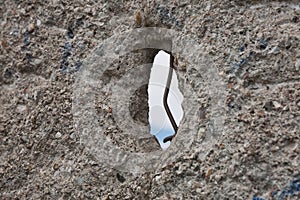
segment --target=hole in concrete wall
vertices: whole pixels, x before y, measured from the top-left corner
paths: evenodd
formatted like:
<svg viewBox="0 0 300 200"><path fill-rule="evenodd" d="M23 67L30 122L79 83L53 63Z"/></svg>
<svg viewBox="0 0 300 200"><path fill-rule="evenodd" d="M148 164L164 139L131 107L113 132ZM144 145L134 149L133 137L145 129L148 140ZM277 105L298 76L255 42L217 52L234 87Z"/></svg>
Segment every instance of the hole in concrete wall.
<svg viewBox="0 0 300 200"><path fill-rule="evenodd" d="M100 78L102 86L99 90L99 95L96 96L96 106L99 124L102 130L105 130L104 133L114 145L127 152L145 153L160 150L160 146L156 142L154 137L153 137L139 138L140 135L134 135L139 133L139 127L144 127L143 131L139 134L149 134L150 126L148 119L149 110L148 105L148 85L151 69L151 64L143 66L146 64L152 63L156 54L158 53L159 49L142 49L138 51L129 53L119 57L118 59L113 60L108 69L102 74ZM137 77L132 75L137 71L142 74L137 84L131 86L136 90L125 93L117 98L119 90L115 90L117 85L122 91L125 87L123 84L119 85L120 83L129 81L136 78ZM123 112L117 109L117 105L124 105L124 111L129 113L125 115L132 118L130 121L122 115L117 115ZM122 133L131 129L132 127L136 132L132 132L128 135ZM124 124L118 122L121 118L124 122ZM129 129L126 129L128 124ZM131 82L136 83L134 80Z"/></svg>
<svg viewBox="0 0 300 200"><path fill-rule="evenodd" d="M165 149L170 145L170 142L163 143L163 139L174 134L175 132L170 121L163 104L163 99L165 88L167 83L167 79L169 70L170 56L169 54L163 51L159 51L157 55L155 56L150 76L148 90L149 119L150 129L151 134L155 136L159 142L162 148ZM167 102L170 108L172 114L177 125L178 126L183 116L183 110L181 105L183 100L183 96L178 87L178 81L177 76L175 70L173 70L173 73L170 86L169 91Z"/></svg>

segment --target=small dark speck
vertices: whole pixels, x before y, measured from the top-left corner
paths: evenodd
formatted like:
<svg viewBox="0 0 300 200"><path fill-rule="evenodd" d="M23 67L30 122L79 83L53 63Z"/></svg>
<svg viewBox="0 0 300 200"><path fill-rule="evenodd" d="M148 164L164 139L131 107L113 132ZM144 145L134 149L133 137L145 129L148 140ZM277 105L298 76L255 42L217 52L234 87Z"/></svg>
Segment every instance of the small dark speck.
<svg viewBox="0 0 300 200"><path fill-rule="evenodd" d="M82 62L81 61L77 61L75 64L75 70L76 72L79 71L80 67L82 66Z"/></svg>
<svg viewBox="0 0 300 200"><path fill-rule="evenodd" d="M292 22L297 23L299 19L298 16L294 16L292 19Z"/></svg>
<svg viewBox="0 0 300 200"><path fill-rule="evenodd" d="M206 117L206 110L203 108L202 107L199 111L199 115L200 119L205 119Z"/></svg>
<svg viewBox="0 0 300 200"><path fill-rule="evenodd" d="M266 40L262 39L259 41L259 45L260 49L265 49L267 47L268 43Z"/></svg>
<svg viewBox="0 0 300 200"><path fill-rule="evenodd" d="M73 46L71 46L73 45L67 42L65 42L63 48L66 50L71 51Z"/></svg>
<svg viewBox="0 0 300 200"><path fill-rule="evenodd" d="M5 70L4 76L7 80L8 79L12 78L14 72L15 71L10 68L9 68Z"/></svg>
<svg viewBox="0 0 300 200"><path fill-rule="evenodd" d="M74 38L74 34L71 28L68 28L67 34L69 38L73 39Z"/></svg>
<svg viewBox="0 0 300 200"><path fill-rule="evenodd" d="M26 31L24 34L23 42L24 46L28 46L30 43L30 36L28 35L30 35L29 31Z"/></svg>
<svg viewBox="0 0 300 200"><path fill-rule="evenodd" d="M285 47L287 50L290 49L292 45L290 41L287 41L285 45Z"/></svg>
<svg viewBox="0 0 300 200"><path fill-rule="evenodd" d="M32 62L32 55L30 53L26 53L25 55L26 59L30 62Z"/></svg>
<svg viewBox="0 0 300 200"><path fill-rule="evenodd" d="M126 181L126 179L124 178L125 177L120 174L118 172L117 175L116 174L118 181L120 181L122 183Z"/></svg>
<svg viewBox="0 0 300 200"><path fill-rule="evenodd" d="M241 30L239 33L239 34L244 35L246 35L247 31L245 30Z"/></svg>
<svg viewBox="0 0 300 200"><path fill-rule="evenodd" d="M264 105L264 109L267 111L271 111L273 107L273 104L270 100L268 103L267 101Z"/></svg>
<svg viewBox="0 0 300 200"><path fill-rule="evenodd" d="M276 196L278 193L278 191L275 191L271 194L274 196Z"/></svg>
<svg viewBox="0 0 300 200"><path fill-rule="evenodd" d="M84 16L82 17L78 19L77 18L76 25L78 27L84 25Z"/></svg>
<svg viewBox="0 0 300 200"><path fill-rule="evenodd" d="M228 103L229 108L233 109L235 107L235 103L232 101L230 101L229 104Z"/></svg>
<svg viewBox="0 0 300 200"><path fill-rule="evenodd" d="M239 48L240 52L243 52L245 50L245 46L243 46Z"/></svg>

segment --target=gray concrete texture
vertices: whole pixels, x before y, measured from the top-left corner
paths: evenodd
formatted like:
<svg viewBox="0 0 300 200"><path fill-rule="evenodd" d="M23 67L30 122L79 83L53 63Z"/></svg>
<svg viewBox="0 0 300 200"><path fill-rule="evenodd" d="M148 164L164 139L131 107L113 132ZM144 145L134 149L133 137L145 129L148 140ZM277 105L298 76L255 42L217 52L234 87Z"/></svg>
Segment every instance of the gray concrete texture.
<svg viewBox="0 0 300 200"><path fill-rule="evenodd" d="M300 50L300 1L239 1L235 0L173 1L154 0L144 1L66 1L62 0L42 1L1 1L0 6L0 109L0 199L257 199L300 199ZM180 124L178 133L167 150L162 151L155 139L149 134L147 81L150 75L151 63L160 49L173 52L180 89L184 97L183 106L184 116Z"/></svg>

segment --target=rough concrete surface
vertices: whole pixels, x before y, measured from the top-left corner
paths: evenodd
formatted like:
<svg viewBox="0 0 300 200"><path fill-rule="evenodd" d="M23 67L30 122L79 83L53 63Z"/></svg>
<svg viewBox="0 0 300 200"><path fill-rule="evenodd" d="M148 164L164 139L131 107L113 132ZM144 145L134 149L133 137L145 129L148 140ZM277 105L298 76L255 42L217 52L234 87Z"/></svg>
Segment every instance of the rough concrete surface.
<svg viewBox="0 0 300 200"><path fill-rule="evenodd" d="M300 199L300 193L300 41L300 1L268 1L258 0L240 1L236 0L172 1L154 0L108 1L84 0L20 1L0 0L0 109L0 199L257 199ZM190 37L199 49L184 47L192 53L201 53L202 65L192 65L193 57L188 59L176 53L176 72L179 77L179 85L185 98L192 97L191 102L186 100L183 104L185 115L169 152L160 158L162 165L155 169L136 174L102 162L85 144L81 136L81 124L74 121L74 93L77 79L87 67L88 62L106 39L133 29L147 27L158 27L176 30L181 38ZM100 127L105 138L124 151L149 153L161 151L154 138L137 138L123 135L112 113L116 111L110 104L114 101L111 90L115 83L136 65L152 62L157 50L149 49L129 53L114 60L100 78L99 94L95 101L97 122L91 126ZM147 128L147 94L144 86L131 95L130 113L133 119ZM216 91L209 90L212 79L203 69L205 65L209 70L215 69L217 82L221 82L220 110L216 109L216 102L209 96ZM189 146L179 153L172 162L164 162L180 144L188 136ZM197 108L194 115L188 115L190 103ZM217 115L222 115L222 126L214 125L219 123ZM182 90L187 83L192 90ZM144 77L149 77L149 69Z"/></svg>

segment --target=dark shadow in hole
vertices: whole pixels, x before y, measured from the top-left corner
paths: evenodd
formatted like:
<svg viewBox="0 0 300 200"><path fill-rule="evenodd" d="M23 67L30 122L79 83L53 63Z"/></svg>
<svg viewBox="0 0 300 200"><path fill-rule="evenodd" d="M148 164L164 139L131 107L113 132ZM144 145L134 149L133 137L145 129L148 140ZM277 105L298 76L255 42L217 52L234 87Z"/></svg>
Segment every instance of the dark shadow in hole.
<svg viewBox="0 0 300 200"><path fill-rule="evenodd" d="M148 125L148 115L149 111L148 100L148 95L147 88L148 90L148 85L144 85L135 91L135 93L130 97L130 101L129 110L131 116L135 121L140 122L144 125Z"/></svg>

